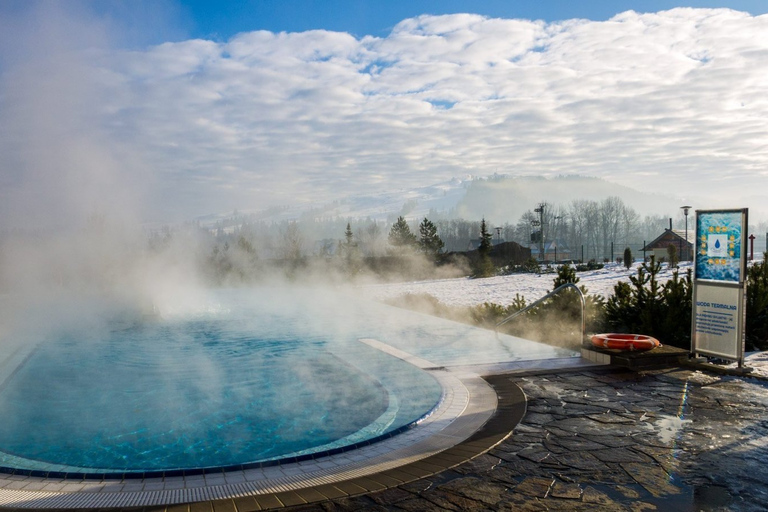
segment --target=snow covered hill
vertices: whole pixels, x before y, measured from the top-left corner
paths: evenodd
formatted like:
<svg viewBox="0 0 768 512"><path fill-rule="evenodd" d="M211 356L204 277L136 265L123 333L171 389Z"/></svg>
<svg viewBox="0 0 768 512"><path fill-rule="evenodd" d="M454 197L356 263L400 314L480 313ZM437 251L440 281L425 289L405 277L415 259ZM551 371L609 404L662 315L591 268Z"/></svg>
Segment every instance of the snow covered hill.
<svg viewBox="0 0 768 512"><path fill-rule="evenodd" d="M357 194L329 202L319 199L313 202L283 205L262 210L250 209L200 216L194 220L206 227L225 224L235 218L273 222L292 220L345 219L371 219L388 222L401 215L411 222L426 217L434 218L434 214L479 221L482 217L497 223L515 223L524 212L532 210L542 201L554 207L567 207L575 198L601 201L610 196L619 196L623 202L643 215L647 214L678 215L678 200L658 194L650 195L597 178L562 176L549 179L527 176L497 175L486 177L467 175L443 182L413 189L360 190Z"/></svg>
<svg viewBox="0 0 768 512"><path fill-rule="evenodd" d="M194 218L204 227L211 227L217 224L222 225L235 218L272 222L339 218L364 219L368 218L380 221L389 221L392 217L402 215L409 219L420 219L429 215L431 211L445 213L456 207L462 200L475 177L470 175L459 178L454 178L448 181L415 189L401 190L362 191L358 194L344 199L330 202L317 201L310 203L300 203L260 210L246 209L233 212L211 214Z"/></svg>

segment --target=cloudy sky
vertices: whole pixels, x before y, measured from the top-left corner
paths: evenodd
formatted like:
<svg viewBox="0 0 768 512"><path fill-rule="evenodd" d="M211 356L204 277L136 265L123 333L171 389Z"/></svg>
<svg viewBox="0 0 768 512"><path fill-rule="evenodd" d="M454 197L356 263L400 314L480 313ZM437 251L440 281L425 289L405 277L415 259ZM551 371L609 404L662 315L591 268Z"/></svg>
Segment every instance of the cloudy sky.
<svg viewBox="0 0 768 512"><path fill-rule="evenodd" d="M768 200L768 10L764 2L697 2L695 8L676 8L673 2L590 2L580 10L563 1L540 2L540 8L506 6L522 2L489 2L480 9L472 2L263 2L236 3L214 11L210 2L4 2L0 4L0 215L6 225L29 225L80 218L99 211L125 211L143 221L178 221L211 212L258 209L301 201L329 201L350 195L428 185L466 175L582 175L599 177L644 191L659 190L700 206L764 207Z"/></svg>

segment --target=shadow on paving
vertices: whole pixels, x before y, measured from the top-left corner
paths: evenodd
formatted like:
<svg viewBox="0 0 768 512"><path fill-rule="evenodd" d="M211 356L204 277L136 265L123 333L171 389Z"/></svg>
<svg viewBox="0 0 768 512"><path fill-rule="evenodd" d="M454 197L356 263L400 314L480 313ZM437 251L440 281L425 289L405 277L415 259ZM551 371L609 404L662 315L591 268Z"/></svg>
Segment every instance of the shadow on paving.
<svg viewBox="0 0 768 512"><path fill-rule="evenodd" d="M578 510L633 511L658 510L764 510L768 494L768 475L764 470L768 461L768 420L765 416L768 399L764 383L741 378L715 376L684 370L637 373L622 371L597 371L509 377L498 376L487 379L496 387L515 382L524 391L528 401L527 413L512 435L485 454L433 476L378 492L289 508L293 511L401 510L412 511L449 510Z"/></svg>

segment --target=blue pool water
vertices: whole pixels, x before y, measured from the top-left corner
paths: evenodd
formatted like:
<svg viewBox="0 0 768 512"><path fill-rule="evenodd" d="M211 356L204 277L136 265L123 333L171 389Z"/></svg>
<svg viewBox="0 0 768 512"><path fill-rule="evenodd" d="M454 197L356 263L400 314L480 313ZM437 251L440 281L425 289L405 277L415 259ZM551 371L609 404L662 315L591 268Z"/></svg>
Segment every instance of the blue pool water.
<svg viewBox="0 0 768 512"><path fill-rule="evenodd" d="M251 290L211 293L193 307L160 309L160 317L124 313L107 308L44 337L15 370L0 380L0 466L46 471L79 472L146 472L245 465L326 450L374 438L409 425L430 412L441 399L442 389L430 374L357 341L362 337L383 335L387 329L370 325L373 319L356 310L345 315L323 297L271 291L258 293Z"/></svg>

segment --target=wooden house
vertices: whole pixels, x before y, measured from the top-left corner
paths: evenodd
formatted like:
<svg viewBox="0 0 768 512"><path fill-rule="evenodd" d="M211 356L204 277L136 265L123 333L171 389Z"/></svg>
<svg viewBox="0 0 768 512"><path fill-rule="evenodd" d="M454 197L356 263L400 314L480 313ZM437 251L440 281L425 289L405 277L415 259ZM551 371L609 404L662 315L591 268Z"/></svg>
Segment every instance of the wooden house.
<svg viewBox="0 0 768 512"><path fill-rule="evenodd" d="M668 228L658 237L649 243L642 249L647 256L653 255L657 261L666 261L668 258L668 247L673 244L677 251L679 261L690 261L695 241L695 230L689 227L686 240L686 230L672 229Z"/></svg>

